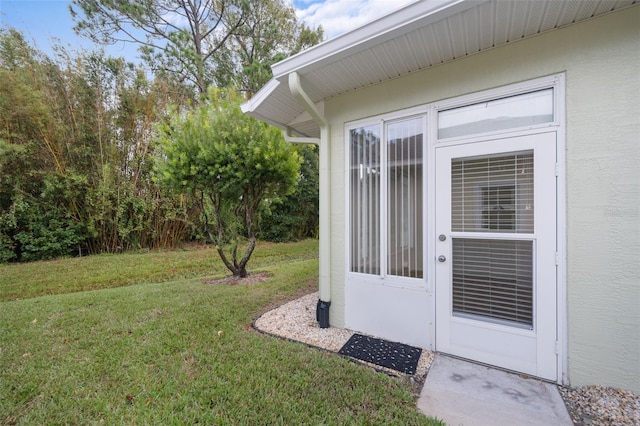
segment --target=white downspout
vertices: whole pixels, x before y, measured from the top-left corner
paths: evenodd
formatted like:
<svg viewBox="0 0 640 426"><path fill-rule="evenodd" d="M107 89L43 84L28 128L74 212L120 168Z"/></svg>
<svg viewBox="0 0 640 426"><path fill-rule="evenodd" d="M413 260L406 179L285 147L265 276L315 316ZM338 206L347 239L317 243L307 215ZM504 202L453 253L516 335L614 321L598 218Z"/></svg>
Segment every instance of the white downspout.
<svg viewBox="0 0 640 426"><path fill-rule="evenodd" d="M289 126L285 129L287 130L283 130L283 134L286 141L290 143L301 144L311 144L320 145L320 138L298 137L292 136L292 130Z"/></svg>
<svg viewBox="0 0 640 426"><path fill-rule="evenodd" d="M289 76L289 88L294 98L298 101L317 123L320 128L319 155L319 268L319 291L320 299L318 305L319 311L322 303L326 309L326 321L328 327L328 311L331 300L330 258L330 157L329 136L330 126L323 114L317 109L314 103L302 88L299 75L293 71ZM303 138L306 143L310 142L309 138Z"/></svg>

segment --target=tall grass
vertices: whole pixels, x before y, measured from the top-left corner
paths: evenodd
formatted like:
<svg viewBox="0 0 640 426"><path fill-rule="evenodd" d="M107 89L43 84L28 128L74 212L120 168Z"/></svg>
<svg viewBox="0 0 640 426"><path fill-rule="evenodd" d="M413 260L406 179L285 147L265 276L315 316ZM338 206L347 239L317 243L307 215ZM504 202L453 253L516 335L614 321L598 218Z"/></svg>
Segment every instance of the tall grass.
<svg viewBox="0 0 640 426"><path fill-rule="evenodd" d="M254 268L271 273L269 282L253 285L205 285L202 278L226 274L215 261L201 259L199 250L96 257L3 267L2 288L22 288L14 293L19 300L0 301L0 424L437 424L416 411L409 385L330 353L259 334L253 330L250 323L268 307L317 288L317 242L305 242L294 244L259 246ZM3 275L8 269L13 277L28 277L48 270L50 276L38 278L39 291L28 291L29 282L18 285ZM138 274L142 285L116 278L127 274L110 272L115 265ZM59 290L50 283L72 283L62 287L67 294L46 295ZM93 290L111 286L115 288L69 293L70 288ZM95 276L112 277L94 281ZM25 298L38 293L45 296ZM155 276L155 268L164 271Z"/></svg>

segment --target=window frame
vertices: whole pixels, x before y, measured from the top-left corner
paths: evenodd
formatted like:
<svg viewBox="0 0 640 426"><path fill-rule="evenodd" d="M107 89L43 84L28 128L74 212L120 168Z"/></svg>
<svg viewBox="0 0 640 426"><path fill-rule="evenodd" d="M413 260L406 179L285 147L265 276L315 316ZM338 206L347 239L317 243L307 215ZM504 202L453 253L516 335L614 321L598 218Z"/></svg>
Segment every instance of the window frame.
<svg viewBox="0 0 640 426"><path fill-rule="evenodd" d="M454 140L463 139L485 135L489 135L528 129L544 128L557 123L557 107L554 101L556 95L554 87L544 87L517 93L506 92L499 96L478 98L474 97L469 99L470 103L459 104L456 102L447 106L447 103L439 105L435 118L437 123L437 135L438 140ZM492 104L498 104L510 100L514 100L543 92L550 92L552 101L551 108L551 116L552 120L526 124L507 126L500 126L484 131L469 131L469 132L451 136L440 136L441 131L455 132L455 127L448 127L440 128L440 118L441 114L466 109L484 104L486 108ZM458 126L478 126L483 120L464 123ZM502 118L506 118L508 122L516 121L516 117L502 117L494 116L490 121ZM523 116L529 118L533 116Z"/></svg>
<svg viewBox="0 0 640 426"><path fill-rule="evenodd" d="M548 77L543 77L502 87L455 97L434 102L425 106L433 112L431 124L433 128L433 140L436 145L462 143L473 140L486 139L503 134L512 134L522 132L529 132L542 129L560 127L563 119L563 110L564 76L560 74ZM545 90L552 89L553 115L553 120L549 122L495 130L445 138L439 138L438 113L465 107L484 102L488 102Z"/></svg>
<svg viewBox="0 0 640 426"><path fill-rule="evenodd" d="M428 222L426 214L428 174L427 164L428 116L428 110L422 106L361 120L346 123L344 127L346 175L345 181L346 191L345 205L346 209L346 273L347 277L357 278L359 281L405 288L425 288L428 276L427 247L426 241ZM422 230L420 238L422 238L422 277L406 277L388 274L388 257L389 253L387 224L389 215L388 208L388 175L387 130L389 125L418 118L422 125L422 201ZM380 245L379 256L380 274L371 274L352 271L351 205L351 160L350 156L351 146L351 131L355 129L369 127L378 125L380 129L381 139L381 150L380 154L381 164L380 205L380 221L379 225Z"/></svg>
<svg viewBox="0 0 640 426"><path fill-rule="evenodd" d="M346 145L347 169L346 181L348 182L347 189L346 207L348 211L346 222L348 230L346 234L348 241L348 247L347 258L348 270L351 271L353 264L353 260L352 243L350 231L353 218L351 214L352 191L351 182L351 177L354 170L362 177L364 173L364 169L360 163L359 167L353 168L351 162L351 155L352 151L351 140L351 134L353 130L378 127L377 131L380 136L380 145L382 145L383 136L382 135L383 129L380 123L375 122L373 123L368 123L351 127L345 130L345 139L349 141ZM378 219L377 228L378 245L382 246L383 242L381 233L382 229L381 223L382 207L383 203L381 190L375 197L379 204L377 214ZM372 265L365 266L363 269L382 269L381 263L380 246L377 250L378 260ZM378 153L380 171L376 173L379 177L379 182L378 187L382 187L384 178L382 170L382 152ZM351 272L367 276L371 275L376 276L380 275L379 273L363 272ZM363 246L359 244L361 250ZM367 176L370 170L367 170Z"/></svg>
<svg viewBox="0 0 640 426"><path fill-rule="evenodd" d="M346 187L345 194L345 275L346 281L355 280L361 283L422 290L429 292L433 291L433 272L435 236L428 237L434 232L434 217L427 212L436 208L434 196L435 162L435 147L454 145L499 138L503 135L514 136L542 132L552 129L557 130L560 146L564 145L565 95L565 73L558 73L471 93L433 101L420 105L351 121L344 122L345 182ZM349 166L350 160L350 129L380 124L386 147L386 122L407 120L413 116L420 116L424 118L423 151L423 236L423 278L408 278L395 276L363 274L351 271L350 186ZM549 122L440 139L438 130L438 112L529 93L552 88L553 120ZM561 229L567 228L564 210L560 206L558 224ZM386 254L387 234L380 223L381 242ZM564 153L560 150L557 157L558 164L564 164ZM558 246L559 253L564 253L566 249L564 243L560 242ZM566 277L566 271L563 266L559 272L559 277ZM564 197L564 189L561 184L557 196ZM382 207L386 218L386 198ZM381 256L380 261L386 264L386 259ZM558 182L564 182L562 175ZM386 176L382 182L386 185Z"/></svg>

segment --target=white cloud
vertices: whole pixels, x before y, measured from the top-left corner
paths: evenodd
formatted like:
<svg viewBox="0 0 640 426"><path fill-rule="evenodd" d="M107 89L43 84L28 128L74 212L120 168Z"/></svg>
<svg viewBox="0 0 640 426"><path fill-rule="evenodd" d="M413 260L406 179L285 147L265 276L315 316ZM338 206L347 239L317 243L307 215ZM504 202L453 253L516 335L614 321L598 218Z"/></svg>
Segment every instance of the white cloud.
<svg viewBox="0 0 640 426"><path fill-rule="evenodd" d="M297 11L298 18L314 28L321 24L325 32L325 38L329 39L367 23L416 0L326 0L321 2L310 0L298 0L295 2Z"/></svg>

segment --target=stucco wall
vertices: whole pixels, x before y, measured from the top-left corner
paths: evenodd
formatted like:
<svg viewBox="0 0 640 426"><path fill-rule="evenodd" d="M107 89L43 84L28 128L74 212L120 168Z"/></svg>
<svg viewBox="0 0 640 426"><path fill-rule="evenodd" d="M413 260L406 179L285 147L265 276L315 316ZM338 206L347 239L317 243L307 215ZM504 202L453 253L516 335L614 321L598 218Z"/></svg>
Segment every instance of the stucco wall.
<svg viewBox="0 0 640 426"><path fill-rule="evenodd" d="M336 98L325 103L325 112L331 123L331 223L332 325L344 326L345 236L345 175L344 123L350 121L561 72L566 72L567 291L568 351L569 378L571 385L602 384L640 392L640 5L485 52Z"/></svg>

